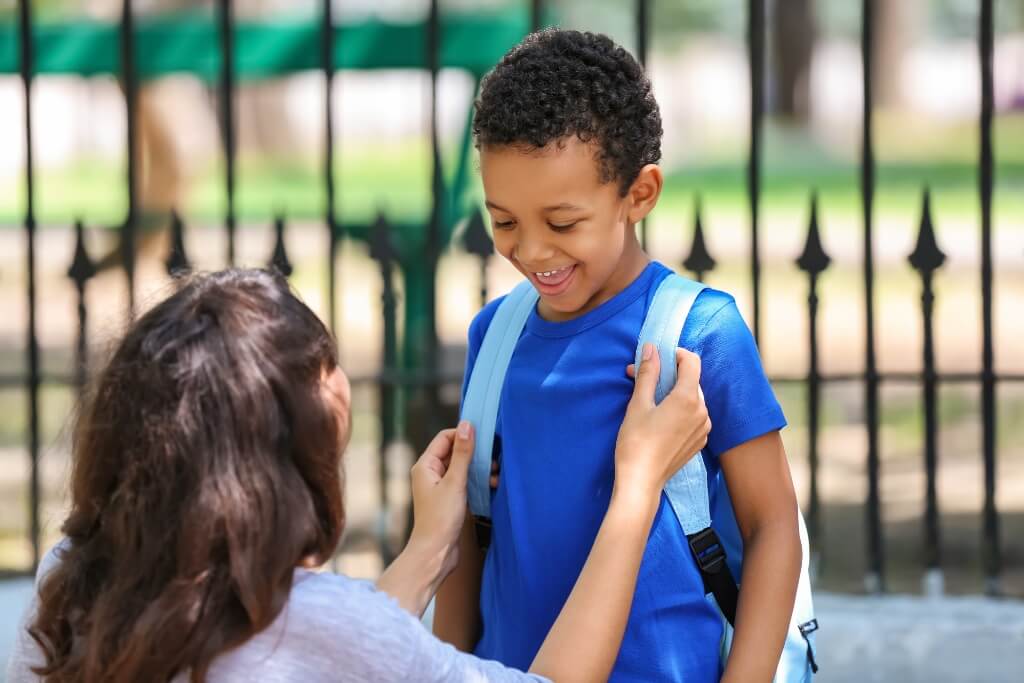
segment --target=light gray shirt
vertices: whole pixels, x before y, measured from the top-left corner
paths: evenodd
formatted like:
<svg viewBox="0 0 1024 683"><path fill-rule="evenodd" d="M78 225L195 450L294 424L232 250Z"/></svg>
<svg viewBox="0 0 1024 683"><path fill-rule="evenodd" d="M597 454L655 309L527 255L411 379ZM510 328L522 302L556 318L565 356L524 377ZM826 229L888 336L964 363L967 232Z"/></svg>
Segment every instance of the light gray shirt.
<svg viewBox="0 0 1024 683"><path fill-rule="evenodd" d="M288 602L273 623L241 646L217 657L209 670L209 683L250 683L254 680L270 682L300 681L309 683L358 682L386 683L396 681L499 683L547 681L542 677L526 674L461 652L434 637L416 618L401 608L393 598L377 590L374 584L332 573L316 573L297 568ZM37 609L34 597L22 620L7 669L7 683L36 683L41 679L30 670L42 663L41 651L26 629ZM58 562L52 549L41 563L37 578L43 576ZM186 683L187 674L176 676L175 683Z"/></svg>

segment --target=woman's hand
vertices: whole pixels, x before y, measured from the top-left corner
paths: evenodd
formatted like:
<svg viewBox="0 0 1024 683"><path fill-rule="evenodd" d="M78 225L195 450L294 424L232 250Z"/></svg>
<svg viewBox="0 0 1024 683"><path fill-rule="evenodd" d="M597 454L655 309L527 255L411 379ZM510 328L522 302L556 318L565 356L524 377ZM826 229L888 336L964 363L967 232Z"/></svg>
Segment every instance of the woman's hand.
<svg viewBox="0 0 1024 683"><path fill-rule="evenodd" d="M453 570L458 562L459 536L466 518L468 469L472 459L474 439L472 426L464 420L457 429L444 430L437 435L412 468L411 476L414 517L413 529L408 544L377 581L377 587L395 598L403 608L416 615L421 615L443 579Z"/></svg>
<svg viewBox="0 0 1024 683"><path fill-rule="evenodd" d="M441 579L454 568L458 559L458 542L466 514L468 469L472 459L474 446L474 431L469 422L463 420L457 429L444 430L437 435L418 460L411 470L414 522L410 543L423 548L431 548L443 556Z"/></svg>
<svg viewBox="0 0 1024 683"><path fill-rule="evenodd" d="M635 492L647 497L661 490L670 478L706 444L711 425L699 385L701 361L697 355L682 349L676 351L677 384L659 405L655 405L655 392L660 370L660 359L653 346L646 343L635 388L619 433L615 456L615 490ZM626 371L631 375L636 373L631 365Z"/></svg>

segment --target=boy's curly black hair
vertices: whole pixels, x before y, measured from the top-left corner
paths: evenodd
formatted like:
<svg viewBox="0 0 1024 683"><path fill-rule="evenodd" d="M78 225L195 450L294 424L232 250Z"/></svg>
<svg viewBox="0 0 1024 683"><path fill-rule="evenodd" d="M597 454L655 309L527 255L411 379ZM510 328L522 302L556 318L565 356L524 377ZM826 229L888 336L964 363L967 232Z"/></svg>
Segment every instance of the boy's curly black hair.
<svg viewBox="0 0 1024 683"><path fill-rule="evenodd" d="M642 68L627 51L602 34L556 29L547 29L530 35L509 51L484 79L475 107L473 130L477 146L516 145L539 149L575 134L583 142L595 141L598 146L602 182L619 181L620 193L624 196L644 165L659 162L662 131L660 113L649 82Z"/></svg>

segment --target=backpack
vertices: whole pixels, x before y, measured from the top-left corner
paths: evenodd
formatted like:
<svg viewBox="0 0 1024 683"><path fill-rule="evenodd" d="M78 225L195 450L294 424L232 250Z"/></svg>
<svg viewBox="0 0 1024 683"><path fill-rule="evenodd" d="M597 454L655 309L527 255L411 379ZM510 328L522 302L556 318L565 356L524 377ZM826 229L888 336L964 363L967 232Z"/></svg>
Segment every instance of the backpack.
<svg viewBox="0 0 1024 683"><path fill-rule="evenodd" d="M686 537L704 582L706 597L719 610L724 622L721 655L724 663L730 649L738 595L737 577L742 576L743 543L722 473L709 485L715 488L715 507L711 510L705 456L699 452L667 482L664 491ZM498 406L508 366L526 322L540 297L528 280L517 286L500 304L482 342L468 385L462 408L462 418L472 422L476 431L475 449L469 471L468 500L482 545L487 545L490 529L490 476ZM636 367L640 366L642 345L652 342L660 355L661 367L655 401L660 402L676 382L675 348L692 305L705 285L671 273L658 287L640 332L636 352ZM794 610L775 678L776 683L805 683L818 671L814 642L818 624L814 615L808 567L808 540L803 515L798 512L799 530L803 557Z"/></svg>

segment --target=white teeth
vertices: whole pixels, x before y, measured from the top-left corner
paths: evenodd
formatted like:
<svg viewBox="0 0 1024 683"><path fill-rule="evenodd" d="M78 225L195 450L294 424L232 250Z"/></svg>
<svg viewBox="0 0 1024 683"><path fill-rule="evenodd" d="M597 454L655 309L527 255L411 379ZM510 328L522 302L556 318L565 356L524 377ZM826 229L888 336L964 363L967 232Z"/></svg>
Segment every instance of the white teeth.
<svg viewBox="0 0 1024 683"><path fill-rule="evenodd" d="M550 271L542 272L536 272L535 275L545 277L549 277L555 274L560 273L568 269L568 267L564 267L559 269Z"/></svg>

